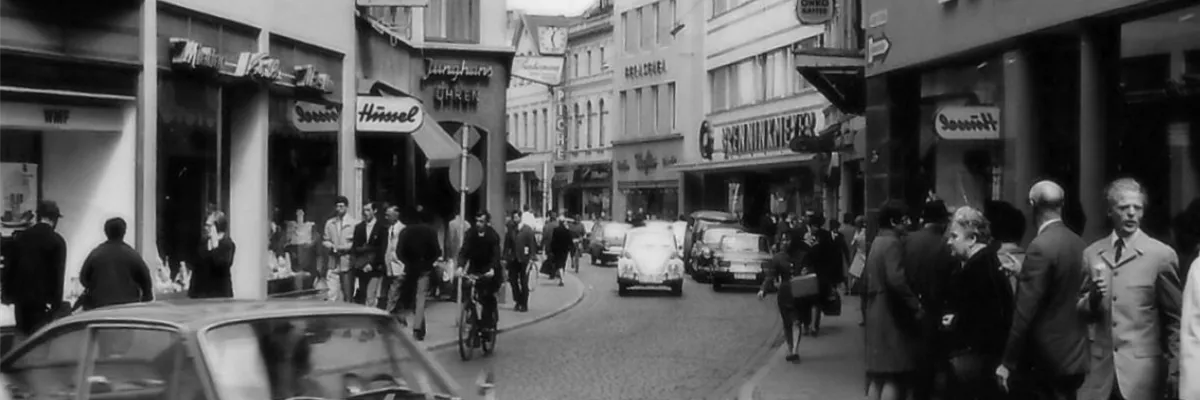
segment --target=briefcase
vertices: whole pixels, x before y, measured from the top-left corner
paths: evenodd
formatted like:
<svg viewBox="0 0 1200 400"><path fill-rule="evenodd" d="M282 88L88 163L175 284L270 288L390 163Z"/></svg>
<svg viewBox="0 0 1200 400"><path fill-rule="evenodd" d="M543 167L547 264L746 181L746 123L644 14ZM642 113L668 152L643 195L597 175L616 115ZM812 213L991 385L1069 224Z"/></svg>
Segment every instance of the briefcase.
<svg viewBox="0 0 1200 400"><path fill-rule="evenodd" d="M789 283L793 298L802 298L815 296L819 294L819 289L817 277L815 274L808 274L806 275L796 276L791 279Z"/></svg>

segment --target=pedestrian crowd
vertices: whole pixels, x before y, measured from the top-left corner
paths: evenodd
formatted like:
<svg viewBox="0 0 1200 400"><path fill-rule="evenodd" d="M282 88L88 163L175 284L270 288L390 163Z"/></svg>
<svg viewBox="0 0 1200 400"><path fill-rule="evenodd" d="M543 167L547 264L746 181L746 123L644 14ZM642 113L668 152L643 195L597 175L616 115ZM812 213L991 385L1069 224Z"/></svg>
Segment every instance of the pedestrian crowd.
<svg viewBox="0 0 1200 400"><path fill-rule="evenodd" d="M1066 193L1057 183L1042 180L1031 187L1028 198L1036 232L1023 252L1018 244L1025 234L1025 215L1010 203L990 202L981 208L965 206L952 210L935 198L928 199L920 211L920 226L913 229L906 204L892 199L881 207L874 219L878 230L865 254L860 275L865 336L867 397L872 400L935 399L1047 399L1124 400L1200 399L1200 268L1187 268L1187 282L1181 281L1180 260L1174 249L1140 229L1148 199L1141 183L1124 177L1109 184L1105 191L1112 231L1089 245L1062 219ZM1190 234L1199 238L1200 226L1190 226Z"/></svg>

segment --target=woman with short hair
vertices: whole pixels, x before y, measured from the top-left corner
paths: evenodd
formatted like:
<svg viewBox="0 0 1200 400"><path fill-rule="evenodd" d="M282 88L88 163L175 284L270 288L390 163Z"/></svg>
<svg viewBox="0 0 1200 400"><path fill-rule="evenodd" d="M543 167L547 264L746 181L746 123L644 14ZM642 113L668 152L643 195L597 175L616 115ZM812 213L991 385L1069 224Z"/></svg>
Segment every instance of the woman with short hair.
<svg viewBox="0 0 1200 400"><path fill-rule="evenodd" d="M187 295L191 298L233 298L231 272L236 246L228 235L229 221L225 214L220 211L213 211L209 215L205 223L206 242L200 250L196 263L192 267L192 274Z"/></svg>

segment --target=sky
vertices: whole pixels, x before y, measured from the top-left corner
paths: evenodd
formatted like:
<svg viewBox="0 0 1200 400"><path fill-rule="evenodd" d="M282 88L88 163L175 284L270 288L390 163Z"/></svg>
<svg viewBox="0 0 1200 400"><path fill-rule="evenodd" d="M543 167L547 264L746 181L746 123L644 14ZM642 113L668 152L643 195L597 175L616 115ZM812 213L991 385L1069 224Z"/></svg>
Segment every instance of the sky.
<svg viewBox="0 0 1200 400"><path fill-rule="evenodd" d="M508 8L510 9L526 11L526 13L548 15L577 15L588 8L595 0L508 0Z"/></svg>

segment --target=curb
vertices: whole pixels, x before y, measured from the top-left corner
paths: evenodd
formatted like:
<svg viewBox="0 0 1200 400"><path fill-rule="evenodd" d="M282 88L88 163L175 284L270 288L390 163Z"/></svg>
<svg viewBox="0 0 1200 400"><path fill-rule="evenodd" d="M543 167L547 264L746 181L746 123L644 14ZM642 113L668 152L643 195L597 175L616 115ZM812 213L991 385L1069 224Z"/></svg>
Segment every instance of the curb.
<svg viewBox="0 0 1200 400"><path fill-rule="evenodd" d="M497 334L504 333L538 323L563 313L580 304L586 296L588 289L578 277L573 274L563 274L573 280L580 286L579 295L572 301L551 312L541 315L529 320L517 323L507 327L502 327L497 329ZM427 352L435 352L458 345L458 340L455 338L432 343L424 347Z"/></svg>
<svg viewBox="0 0 1200 400"><path fill-rule="evenodd" d="M787 350L787 345L785 335L782 329L782 321L774 327L777 333L768 343L773 344L775 347L769 346L758 354L765 358L765 360L760 359L760 364L750 378L739 386L737 394L736 400L754 400L759 397L755 395L759 384L777 365L779 360L784 356Z"/></svg>

